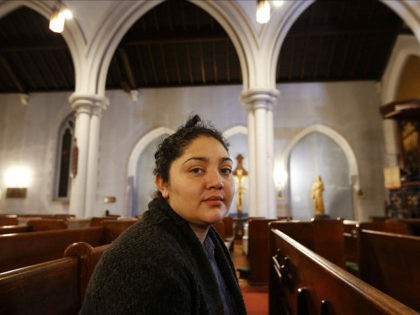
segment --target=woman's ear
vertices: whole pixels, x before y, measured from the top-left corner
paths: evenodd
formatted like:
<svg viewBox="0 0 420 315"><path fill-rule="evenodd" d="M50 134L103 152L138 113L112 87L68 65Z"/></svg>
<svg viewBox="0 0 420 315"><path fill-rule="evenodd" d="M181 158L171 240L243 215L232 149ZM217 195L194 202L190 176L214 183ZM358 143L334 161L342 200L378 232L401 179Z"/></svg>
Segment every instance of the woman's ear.
<svg viewBox="0 0 420 315"><path fill-rule="evenodd" d="M164 199L168 199L169 197L168 185L167 182L164 181L161 176L157 175L155 177L155 184L157 188L163 197Z"/></svg>

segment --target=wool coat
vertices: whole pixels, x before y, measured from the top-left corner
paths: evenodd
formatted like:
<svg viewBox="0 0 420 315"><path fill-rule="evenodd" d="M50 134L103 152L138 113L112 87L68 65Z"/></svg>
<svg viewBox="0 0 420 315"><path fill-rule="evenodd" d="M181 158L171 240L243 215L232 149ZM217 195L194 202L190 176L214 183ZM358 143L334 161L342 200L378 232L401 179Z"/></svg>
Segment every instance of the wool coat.
<svg viewBox="0 0 420 315"><path fill-rule="evenodd" d="M185 220L178 216L162 198L155 198L149 205L149 210L145 212L141 221L133 225L117 238L99 261L89 283L80 315L91 314L147 314L151 315L168 314L223 315L223 306L218 285L205 250L198 238ZM244 304L233 264L228 251L223 241L214 229L210 228L208 234L215 246L214 254L217 264L234 301L236 314L241 315L246 313Z"/></svg>

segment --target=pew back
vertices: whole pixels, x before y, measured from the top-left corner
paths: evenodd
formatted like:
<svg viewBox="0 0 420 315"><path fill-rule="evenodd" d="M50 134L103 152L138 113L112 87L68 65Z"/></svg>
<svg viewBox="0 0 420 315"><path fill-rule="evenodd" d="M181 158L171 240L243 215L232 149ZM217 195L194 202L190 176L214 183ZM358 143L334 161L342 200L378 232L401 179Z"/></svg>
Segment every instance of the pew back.
<svg viewBox="0 0 420 315"><path fill-rule="evenodd" d="M359 267L361 280L362 279L384 292L414 309L420 312L420 270L419 266L420 258L420 237L416 236L399 234L368 230L363 230L359 232L360 242L360 260Z"/></svg>
<svg viewBox="0 0 420 315"><path fill-rule="evenodd" d="M270 223L270 229L278 229L291 237L296 241L339 266L344 268L345 264L344 227L342 219L316 219L314 220L301 222L297 221L275 221Z"/></svg>
<svg viewBox="0 0 420 315"><path fill-rule="evenodd" d="M248 279L249 282L254 285L260 285L267 284L269 279L269 223L275 220L274 219L258 218L249 218L248 223L248 258L250 269L250 273Z"/></svg>
<svg viewBox="0 0 420 315"><path fill-rule="evenodd" d="M269 297L270 315L283 314L316 314L343 315L366 314L418 314L415 311L359 279L333 263L320 256L279 230L271 230L270 237L270 252L272 256L272 264L270 268Z"/></svg>
<svg viewBox="0 0 420 315"><path fill-rule="evenodd" d="M81 241L87 242L93 246L97 246L105 244L103 233L103 227L91 227L82 229L72 229L43 231L26 233L6 234L0 235L0 272L22 267L62 257L66 247L74 242Z"/></svg>
<svg viewBox="0 0 420 315"><path fill-rule="evenodd" d="M1 298L0 309L0 314L30 315L67 314L76 315L80 308L80 298L78 282L78 262L77 258L67 257L38 264L7 272L0 274L0 294Z"/></svg>
<svg viewBox="0 0 420 315"><path fill-rule="evenodd" d="M64 257L76 257L79 261L79 271L78 278L80 286L80 298L82 302L84 298L87 286L91 276L95 268L103 253L109 248L110 244L94 247L84 242L76 242L67 247L64 253Z"/></svg>

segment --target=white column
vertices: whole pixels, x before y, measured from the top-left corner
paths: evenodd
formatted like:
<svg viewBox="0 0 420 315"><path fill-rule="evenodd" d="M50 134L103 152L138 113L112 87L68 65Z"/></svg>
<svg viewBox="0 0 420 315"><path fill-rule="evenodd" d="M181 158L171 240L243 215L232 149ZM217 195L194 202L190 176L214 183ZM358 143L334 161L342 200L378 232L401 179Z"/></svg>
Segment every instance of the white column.
<svg viewBox="0 0 420 315"><path fill-rule="evenodd" d="M241 93L241 100L248 110L249 136L249 148L250 164L249 169L253 171L249 174L250 186L250 198L255 204L250 203L250 216L258 216L271 217L275 216L276 211L275 206L275 190L273 178L273 154L274 150L273 145L273 122L272 107L279 93L277 90L267 89L252 89ZM252 210L251 206L256 208Z"/></svg>
<svg viewBox="0 0 420 315"><path fill-rule="evenodd" d="M269 163L268 164L268 168L269 166L268 172L271 176L267 179L272 182L268 184L268 188L272 191L270 191L268 196L269 204L268 208L270 212L266 216L270 218L277 218L276 193L274 178L274 131L273 118L273 114L272 110L269 111L267 111L267 138L268 142L267 149Z"/></svg>
<svg viewBox="0 0 420 315"><path fill-rule="evenodd" d="M256 177L255 163L256 159L255 154L255 119L253 110L248 109L248 154L249 158L248 162L249 192L249 201L248 214L251 218L257 216L257 208L256 189L257 187L255 179Z"/></svg>
<svg viewBox="0 0 420 315"><path fill-rule="evenodd" d="M85 207L85 216L90 217L94 215L94 211L96 195L97 179L98 172L99 152L100 120L101 122L102 112L107 108L108 102L106 98L97 98L92 109L90 121L89 138L87 175Z"/></svg>
<svg viewBox="0 0 420 315"><path fill-rule="evenodd" d="M74 214L78 217L84 217L87 169L89 137L89 130L91 107L91 101L88 99L80 98L71 96L69 100L72 107L76 111L75 130L75 137L77 141L78 152L77 157L77 173L73 175L71 182L70 201L69 210L70 214Z"/></svg>
<svg viewBox="0 0 420 315"><path fill-rule="evenodd" d="M75 131L75 137L77 140L78 151L77 164L77 174L72 178L71 185L69 212L79 217L85 217L91 215L93 209L96 192L97 171L98 157L100 119L102 111L106 108L107 103L105 98L99 97L95 95L72 94L69 99L71 107L75 110L76 114Z"/></svg>

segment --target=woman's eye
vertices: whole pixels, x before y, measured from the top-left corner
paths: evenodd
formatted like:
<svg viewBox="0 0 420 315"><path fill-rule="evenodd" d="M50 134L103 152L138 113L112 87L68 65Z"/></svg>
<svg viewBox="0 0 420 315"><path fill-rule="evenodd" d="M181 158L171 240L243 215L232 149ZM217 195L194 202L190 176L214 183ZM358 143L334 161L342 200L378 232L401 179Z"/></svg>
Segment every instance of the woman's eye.
<svg viewBox="0 0 420 315"><path fill-rule="evenodd" d="M221 170L222 174L229 175L232 173L232 169L230 168L222 168Z"/></svg>
<svg viewBox="0 0 420 315"><path fill-rule="evenodd" d="M203 173L204 170L201 168L197 168L199 167L195 168L194 168L189 171L194 174L199 174Z"/></svg>

